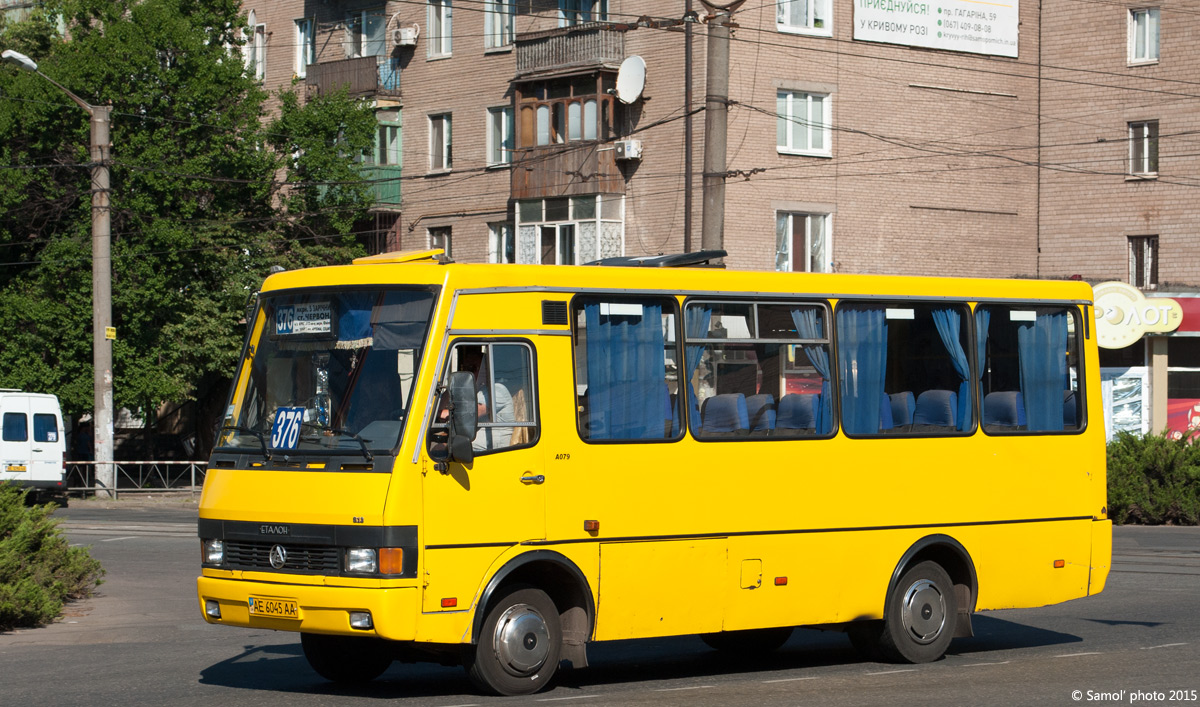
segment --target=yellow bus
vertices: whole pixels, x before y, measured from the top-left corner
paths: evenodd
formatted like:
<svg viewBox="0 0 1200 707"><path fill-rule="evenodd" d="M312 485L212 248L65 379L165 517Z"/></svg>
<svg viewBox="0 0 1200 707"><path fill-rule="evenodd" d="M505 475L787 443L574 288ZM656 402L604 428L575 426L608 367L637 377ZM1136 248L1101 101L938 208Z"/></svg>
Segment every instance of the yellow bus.
<svg viewBox="0 0 1200 707"><path fill-rule="evenodd" d="M367 256L347 265L273 274L264 284L203 489L197 526L203 549L198 604L208 623L299 632L305 657L320 676L345 683L372 680L396 660L460 661L480 690L509 696L543 690L563 662L582 668L589 642L697 633L718 650L773 650L799 625L841 631L867 656L899 662L937 661L955 636L969 636L976 611L1047 605L1101 592L1111 563L1111 526L1106 514L1105 450L1092 292L1086 283L746 272L699 267L713 253L624 259L586 266L459 265L430 251Z"/></svg>

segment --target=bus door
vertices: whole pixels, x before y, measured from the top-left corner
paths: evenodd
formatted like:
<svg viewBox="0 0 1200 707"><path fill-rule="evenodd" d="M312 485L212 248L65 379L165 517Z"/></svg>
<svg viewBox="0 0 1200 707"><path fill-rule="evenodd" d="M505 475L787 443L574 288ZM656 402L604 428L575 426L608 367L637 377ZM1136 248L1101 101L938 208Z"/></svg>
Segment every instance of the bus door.
<svg viewBox="0 0 1200 707"><path fill-rule="evenodd" d="M444 611L443 599L456 598L461 608L467 607L481 576L499 555L520 542L545 539L544 472L541 451L536 447L538 427L534 346L525 339L456 339L449 351L447 373L464 369L475 374L479 427L472 444L475 456L472 463L447 462L444 471L434 471L434 461L427 461L424 479L424 538L426 577L425 611ZM444 426L439 422L445 402L439 401L427 438L426 454L444 439Z"/></svg>

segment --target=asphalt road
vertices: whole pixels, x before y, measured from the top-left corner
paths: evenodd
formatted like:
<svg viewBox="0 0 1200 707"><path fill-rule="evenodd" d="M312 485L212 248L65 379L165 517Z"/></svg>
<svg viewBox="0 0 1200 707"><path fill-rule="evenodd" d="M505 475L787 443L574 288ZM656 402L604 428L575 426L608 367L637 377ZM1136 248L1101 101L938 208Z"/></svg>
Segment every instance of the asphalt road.
<svg viewBox="0 0 1200 707"><path fill-rule="evenodd" d="M589 649L590 668L561 672L550 691L527 698L486 698L475 694L460 667L397 664L368 687L349 690L326 683L308 668L294 634L210 626L202 621L194 594L200 547L194 533L195 503L174 501L151 503L78 503L59 512L70 541L90 546L109 574L95 597L70 607L62 621L46 628L0 634L0 705L355 705L390 700L421 707L578 702L589 705L719 706L730 705L943 705L1200 704L1200 528L1117 528L1113 571L1104 594L1051 607L977 614L975 638L955 640L946 659L928 665L902 666L860 661L843 635L799 630L782 650L763 661L734 661L712 651L694 637L596 644Z"/></svg>

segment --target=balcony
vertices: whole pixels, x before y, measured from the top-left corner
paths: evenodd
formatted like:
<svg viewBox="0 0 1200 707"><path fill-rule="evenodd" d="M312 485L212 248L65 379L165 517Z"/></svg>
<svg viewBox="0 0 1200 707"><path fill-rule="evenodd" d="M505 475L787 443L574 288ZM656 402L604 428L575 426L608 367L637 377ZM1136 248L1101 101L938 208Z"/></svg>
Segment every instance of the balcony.
<svg viewBox="0 0 1200 707"><path fill-rule="evenodd" d="M307 68L306 85L315 86L320 95L329 95L344 87L351 97L372 96L380 96L401 97L399 60L388 56L366 56L362 57L312 64Z"/></svg>
<svg viewBox="0 0 1200 707"><path fill-rule="evenodd" d="M399 208L401 204L401 167L390 165L365 165L360 168L361 176L370 182L375 199L375 206L379 208Z"/></svg>
<svg viewBox="0 0 1200 707"><path fill-rule="evenodd" d="M596 22L538 32L518 34L515 39L516 81L570 74L582 70L606 70L616 71L624 58L624 31L616 29L611 24Z"/></svg>

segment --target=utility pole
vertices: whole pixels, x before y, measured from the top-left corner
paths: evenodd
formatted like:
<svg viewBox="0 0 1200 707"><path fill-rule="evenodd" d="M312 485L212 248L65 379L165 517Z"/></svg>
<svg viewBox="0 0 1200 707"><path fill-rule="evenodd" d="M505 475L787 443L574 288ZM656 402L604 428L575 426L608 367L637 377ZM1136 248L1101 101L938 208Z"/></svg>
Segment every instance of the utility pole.
<svg viewBox="0 0 1200 707"><path fill-rule="evenodd" d="M706 73L706 99L703 177L702 250L723 250L723 232L724 222L727 124L729 77L729 43L732 12L742 5L745 0L736 0L725 5L718 5L700 0L709 12Z"/></svg>
<svg viewBox="0 0 1200 707"><path fill-rule="evenodd" d="M92 105L38 69L37 62L14 50L5 50L2 54L3 60L40 76L62 91L90 115L90 146L92 203L94 412L93 417L94 459L96 472L95 485L97 497L116 497L116 475L113 460L113 409L112 340L116 334L109 335L112 319L111 284L110 179L108 164L110 147L110 128L111 106Z"/></svg>
<svg viewBox="0 0 1200 707"><path fill-rule="evenodd" d="M693 195L693 154L694 136L692 116L693 90L693 51L692 42L695 17L692 0L685 0L685 27L685 155L684 184L684 222L683 249L685 253L692 251Z"/></svg>

